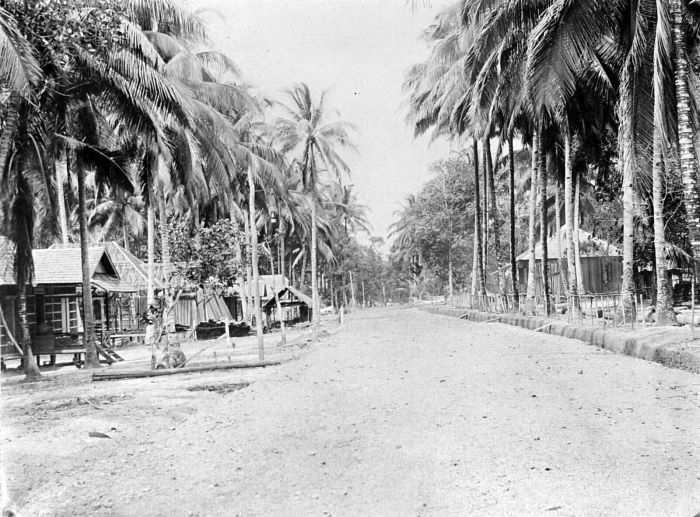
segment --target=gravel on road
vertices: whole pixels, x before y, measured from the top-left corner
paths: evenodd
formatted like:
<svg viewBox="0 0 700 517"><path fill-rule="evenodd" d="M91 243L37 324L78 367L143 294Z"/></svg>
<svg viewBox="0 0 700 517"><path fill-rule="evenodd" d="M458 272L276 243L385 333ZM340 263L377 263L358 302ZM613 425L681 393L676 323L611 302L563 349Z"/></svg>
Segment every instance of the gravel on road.
<svg viewBox="0 0 700 517"><path fill-rule="evenodd" d="M3 385L2 467L7 505L19 515L73 516L392 515L537 515L570 516L629 515L690 516L700 511L700 376L615 354L572 340L493 323L474 323L403 308L361 310L348 316L345 326L298 352L296 360L266 369L185 374L158 378L92 383L82 372L36 385Z"/></svg>

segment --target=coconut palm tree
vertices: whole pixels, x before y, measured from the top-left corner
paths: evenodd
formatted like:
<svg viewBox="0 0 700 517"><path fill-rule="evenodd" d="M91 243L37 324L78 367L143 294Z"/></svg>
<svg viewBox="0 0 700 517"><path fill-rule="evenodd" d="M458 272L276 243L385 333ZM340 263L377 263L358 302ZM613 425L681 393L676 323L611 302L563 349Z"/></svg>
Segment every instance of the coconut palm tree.
<svg viewBox="0 0 700 517"><path fill-rule="evenodd" d="M311 274L314 323L320 321L320 303L318 289L318 268L317 263L318 241L318 201L319 173L324 170L337 178L350 174L350 169L339 153L340 148L355 150L351 138L351 133L356 127L348 121L338 121L328 122L328 108L325 103L326 93L322 93L318 101L314 101L309 87L302 82L286 92L292 103L283 107L286 111L286 117L278 119L276 125L277 134L284 152L297 158L303 186L311 199Z"/></svg>

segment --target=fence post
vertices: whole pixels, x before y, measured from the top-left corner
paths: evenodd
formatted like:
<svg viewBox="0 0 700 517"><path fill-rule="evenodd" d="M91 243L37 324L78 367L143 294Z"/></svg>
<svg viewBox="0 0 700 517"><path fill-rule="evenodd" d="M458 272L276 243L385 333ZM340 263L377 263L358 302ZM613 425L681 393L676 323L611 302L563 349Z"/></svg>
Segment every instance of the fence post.
<svg viewBox="0 0 700 517"><path fill-rule="evenodd" d="M230 340L229 324L229 320L230 319L226 318L224 320L225 328L224 330L226 338L226 343L227 347L232 347L231 338Z"/></svg>

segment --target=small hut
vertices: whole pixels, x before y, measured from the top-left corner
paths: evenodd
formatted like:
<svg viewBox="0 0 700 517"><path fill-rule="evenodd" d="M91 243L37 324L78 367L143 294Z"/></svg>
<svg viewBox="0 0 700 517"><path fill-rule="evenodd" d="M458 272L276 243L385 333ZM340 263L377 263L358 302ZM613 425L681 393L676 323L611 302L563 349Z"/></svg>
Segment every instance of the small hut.
<svg viewBox="0 0 700 517"><path fill-rule="evenodd" d="M583 287L586 293L620 293L622 273L622 253L620 249L604 240L596 237L586 231L579 229L578 234L580 245L580 252ZM550 277L550 291L554 297L566 296L559 259L563 258L566 263L567 236L565 224L559 233L549 236L547 240L549 273ZM518 272L519 291L523 293L527 291L529 256L528 250L516 257L516 265ZM537 242L535 249L535 258L537 266L536 285L536 292L539 297L543 294L542 275L541 271L542 251L541 242Z"/></svg>
<svg viewBox="0 0 700 517"><path fill-rule="evenodd" d="M275 322L283 320L286 323L292 323L310 321L312 320L313 302L311 298L292 286L286 286L275 295L262 305L265 313L268 326ZM282 314L277 314L277 301L278 299L282 310Z"/></svg>

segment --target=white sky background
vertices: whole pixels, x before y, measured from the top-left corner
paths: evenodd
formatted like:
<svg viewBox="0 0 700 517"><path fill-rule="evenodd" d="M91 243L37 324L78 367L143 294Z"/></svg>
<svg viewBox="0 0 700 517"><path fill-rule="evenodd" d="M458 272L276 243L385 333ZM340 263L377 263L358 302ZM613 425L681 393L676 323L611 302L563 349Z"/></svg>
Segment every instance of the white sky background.
<svg viewBox="0 0 700 517"><path fill-rule="evenodd" d="M419 5L413 9L409 0L188 0L192 8L212 9L219 14L203 13L210 31L213 46L229 55L240 67L245 79L267 96L282 100L284 90L299 82L306 82L316 95L329 88L328 105L338 110L342 118L355 123L361 131L356 139L360 154L347 157L353 171L352 180L360 202L370 207L369 217L375 235L386 237L395 211L409 192L416 192L427 177L430 163L449 154L449 143L440 141L430 145L427 137L414 141L412 130L406 126L402 87L404 75L411 66L425 57L427 49L419 37L441 7L448 4L449 0L432 0L429 6Z"/></svg>

